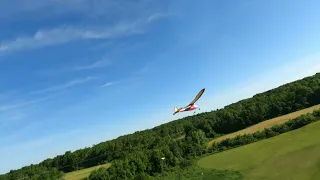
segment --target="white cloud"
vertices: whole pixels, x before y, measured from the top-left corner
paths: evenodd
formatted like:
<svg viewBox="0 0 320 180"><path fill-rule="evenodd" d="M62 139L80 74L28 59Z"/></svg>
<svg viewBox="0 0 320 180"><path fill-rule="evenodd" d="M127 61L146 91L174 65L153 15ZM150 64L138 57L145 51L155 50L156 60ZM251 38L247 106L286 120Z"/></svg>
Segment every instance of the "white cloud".
<svg viewBox="0 0 320 180"><path fill-rule="evenodd" d="M53 86L42 90L34 91L31 93L42 93L51 91L55 91L65 89L76 85L85 83L94 79L97 79L94 77L89 77L91 76L84 78L80 79L76 79L66 83L58 85Z"/></svg>
<svg viewBox="0 0 320 180"><path fill-rule="evenodd" d="M34 104L35 104L46 101L53 97L54 96L49 96L47 97L41 98L33 100L29 100L21 101L17 103L7 104L0 105L0 111L4 111L20 107L27 106Z"/></svg>
<svg viewBox="0 0 320 180"><path fill-rule="evenodd" d="M130 15L132 16L139 15L146 13L145 11L156 9L159 9L164 2L153 0L141 0L137 1L119 0L64 0L27 0L29 1L21 0L11 0L9 1L0 1L0 18L4 18L8 19L13 18L22 18L43 19L47 18L58 17L62 15L69 15L74 13L80 16L83 16L87 18L103 17L108 16L112 16L112 18L127 17Z"/></svg>
<svg viewBox="0 0 320 180"><path fill-rule="evenodd" d="M80 66L75 68L75 70L82 70L91 69L100 68L110 65L111 63L109 59L102 59L104 60L97 61L89 65L85 66Z"/></svg>
<svg viewBox="0 0 320 180"><path fill-rule="evenodd" d="M105 84L101 86L102 88L110 86L115 84L115 82L109 82L105 83Z"/></svg>
<svg viewBox="0 0 320 180"><path fill-rule="evenodd" d="M83 20L81 25L70 24L66 25L58 26L54 28L40 28L32 34L24 36L17 37L13 39L0 40L0 53L27 50L66 43L79 40L98 39L107 39L120 37L137 34L144 33L144 26L149 23L161 18L165 18L174 14L175 13L170 13L162 12L163 9L158 5L158 1L150 0L134 2L126 1L118 1L104 0L106 1L95 0L91 1L87 0L72 0L68 1L54 0L43 1L39 0L31 0L27 2L20 0L11 0L13 1L0 2L0 17L11 18L22 18L31 16L33 20L39 18L50 16L56 16L60 18L65 13L76 13ZM120 23L109 26L102 25L115 21ZM98 19L99 22L98 26L94 26L92 22L97 22ZM83 26L87 21L90 25L88 26ZM159 13L152 14L152 12L157 12ZM94 20L91 18L99 18Z"/></svg>
<svg viewBox="0 0 320 180"><path fill-rule="evenodd" d="M90 9L94 10L93 5L89 5L91 0L70 0L66 1L62 0L27 0L29 1L21 0L11 0L9 1L0 1L0 18L15 18L19 17L22 18L26 17L30 17L38 19L57 16L62 15L69 12L78 13L87 13ZM38 15L41 14L41 16ZM109 0L104 0L107 1Z"/></svg>
<svg viewBox="0 0 320 180"><path fill-rule="evenodd" d="M81 27L63 26L51 29L45 29L39 30L31 36L19 37L13 40L9 41L2 41L0 44L0 53L24 50L33 49L49 46L61 44L79 40L98 39L108 39L144 33L144 25L149 22L154 21L160 18L167 17L172 14L158 13L153 15L149 16L147 20L141 19L131 22L121 22L113 26L109 27L90 27L92 28Z"/></svg>
<svg viewBox="0 0 320 180"><path fill-rule="evenodd" d="M144 32L140 27L140 22L134 22L132 23L118 23L117 25L110 27L87 28L83 28L69 27L65 26L53 29L45 30L40 30L36 32L33 36L27 37L20 37L15 39L11 41L3 42L0 45L0 52L8 52L21 50L32 49L53 45L61 44L66 43L73 41L89 39L104 39L115 38Z"/></svg>
<svg viewBox="0 0 320 180"><path fill-rule="evenodd" d="M151 15L150 15L147 20L148 23L149 21L149 23L157 20L173 16L174 15L179 15L176 13L155 13Z"/></svg>

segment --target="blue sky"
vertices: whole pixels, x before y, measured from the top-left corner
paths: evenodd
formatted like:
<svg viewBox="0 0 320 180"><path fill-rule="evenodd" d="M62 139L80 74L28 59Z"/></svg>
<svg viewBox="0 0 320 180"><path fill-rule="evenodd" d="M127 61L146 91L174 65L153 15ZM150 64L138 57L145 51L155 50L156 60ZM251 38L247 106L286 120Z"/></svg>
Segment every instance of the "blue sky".
<svg viewBox="0 0 320 180"><path fill-rule="evenodd" d="M0 110L0 173L4 173L63 153L68 150L75 150L139 130L150 128L193 113L185 113L172 116L174 106L185 106L204 86L207 90L198 103L201 107L201 111L209 111L291 81L320 72L320 44L319 1L298 0L293 2L288 0L278 1L274 0L256 1L251 0L233 1L135 0L72 0L68 1L56 0L31 0L27 2L20 0L10 1L0 1Z"/></svg>

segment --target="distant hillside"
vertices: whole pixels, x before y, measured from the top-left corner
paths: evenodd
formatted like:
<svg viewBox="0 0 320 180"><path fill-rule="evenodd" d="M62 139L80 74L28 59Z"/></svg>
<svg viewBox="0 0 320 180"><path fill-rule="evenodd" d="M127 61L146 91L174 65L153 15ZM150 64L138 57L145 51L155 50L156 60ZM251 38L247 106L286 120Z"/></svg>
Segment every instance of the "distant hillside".
<svg viewBox="0 0 320 180"><path fill-rule="evenodd" d="M137 176L134 172L145 175L146 174L151 175L161 172L164 168L161 162L161 157L166 156L166 162L165 167L169 167L177 165L185 165L187 159L205 153L207 144L208 138L216 138L217 136L235 132L258 123L275 117L320 104L320 72L315 75L304 78L256 95L251 98L242 100L215 111L207 112L192 116L187 117L161 125L149 130L139 131L129 135L121 136L116 139L100 143L89 148L80 149L74 152L69 151L52 159L45 160L39 164L26 167L18 170L12 171L4 176L0 176L0 179L18 179L22 177L33 177L40 172L47 171L53 173L42 173L42 175L37 175L41 180L45 176L54 179L58 176L62 177L55 168L63 172L68 172L90 167L104 163L113 161L110 171L113 172L119 171L127 177L133 178ZM128 165L131 170L125 173L124 169L118 168ZM182 135L186 137L179 142L174 139Z"/></svg>

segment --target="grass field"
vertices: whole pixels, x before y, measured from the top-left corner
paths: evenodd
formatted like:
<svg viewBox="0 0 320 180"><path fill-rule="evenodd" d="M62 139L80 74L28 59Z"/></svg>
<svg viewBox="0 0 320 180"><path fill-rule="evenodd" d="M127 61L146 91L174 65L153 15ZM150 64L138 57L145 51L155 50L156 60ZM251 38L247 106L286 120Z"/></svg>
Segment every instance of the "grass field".
<svg viewBox="0 0 320 180"><path fill-rule="evenodd" d="M185 169L180 169L178 168L173 171L158 175L156 177L152 177L152 180L243 180L243 176L241 173L233 171L227 170L218 170L201 168L193 165L193 166L189 167Z"/></svg>
<svg viewBox="0 0 320 180"><path fill-rule="evenodd" d="M198 161L199 167L214 169L227 169L239 171L243 174L246 180L279 180L320 180L320 120L296 130L292 131L264 140L237 148L226 151L205 157Z"/></svg>
<svg viewBox="0 0 320 180"><path fill-rule="evenodd" d="M101 167L103 167L107 168L111 166L111 163L107 163L109 164L100 165L89 168L84 169L76 171L70 172L71 173L66 173L64 177L62 177L66 180L80 180L89 176L92 171Z"/></svg>
<svg viewBox="0 0 320 180"><path fill-rule="evenodd" d="M214 142L219 142L225 139L229 138L233 138L237 136L237 135L250 134L251 134L258 131L272 126L276 124L281 124L287 122L287 121L302 115L304 114L311 113L315 110L316 110L320 109L320 105L316 105L302 110L291 113L281 116L268 120L264 121L260 123L244 129L233 133L228 134L212 140L208 143L208 147L211 147Z"/></svg>

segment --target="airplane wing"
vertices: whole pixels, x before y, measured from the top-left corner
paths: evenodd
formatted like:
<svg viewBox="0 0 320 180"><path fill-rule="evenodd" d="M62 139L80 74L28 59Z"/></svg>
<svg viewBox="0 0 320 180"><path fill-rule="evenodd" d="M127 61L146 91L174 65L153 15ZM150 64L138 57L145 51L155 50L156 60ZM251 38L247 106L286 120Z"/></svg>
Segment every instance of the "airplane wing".
<svg viewBox="0 0 320 180"><path fill-rule="evenodd" d="M205 88L203 88L197 95L192 102L190 102L188 106L192 105L201 97L205 90Z"/></svg>

